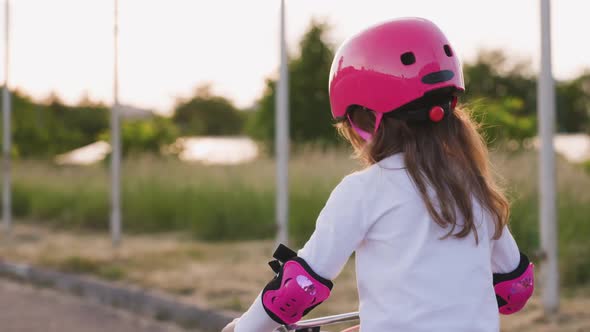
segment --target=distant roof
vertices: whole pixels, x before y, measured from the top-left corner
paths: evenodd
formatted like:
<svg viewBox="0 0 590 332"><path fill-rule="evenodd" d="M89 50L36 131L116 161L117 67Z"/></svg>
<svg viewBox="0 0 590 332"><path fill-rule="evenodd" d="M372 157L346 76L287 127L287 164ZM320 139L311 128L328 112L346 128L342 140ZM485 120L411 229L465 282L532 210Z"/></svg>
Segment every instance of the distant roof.
<svg viewBox="0 0 590 332"><path fill-rule="evenodd" d="M129 105L118 104L118 109L122 118L127 119L143 119L150 118L154 116L153 112L149 110L143 109Z"/></svg>

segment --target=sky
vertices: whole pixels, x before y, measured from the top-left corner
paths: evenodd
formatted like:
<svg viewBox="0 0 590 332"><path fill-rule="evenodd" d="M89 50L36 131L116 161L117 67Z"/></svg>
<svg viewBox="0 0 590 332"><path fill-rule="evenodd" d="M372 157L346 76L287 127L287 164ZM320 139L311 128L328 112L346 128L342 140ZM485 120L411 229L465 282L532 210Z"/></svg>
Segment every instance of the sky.
<svg viewBox="0 0 590 332"><path fill-rule="evenodd" d="M199 85L211 83L215 92L227 96L241 107L251 106L261 94L266 78L276 76L279 58L279 0L119 0L120 32L119 78L120 82L119 98L121 102L169 114L178 98L189 98ZM85 97L110 104L113 94L113 0L11 0L11 39L9 85L41 100L53 93L68 103L74 103ZM337 45L348 36L374 23L397 17L418 16L432 20L445 32L457 53L466 61L473 59L479 49L501 48L516 59L531 59L534 69L538 66L539 40L539 0L315 0L287 0L287 40L290 54L297 54L298 42L314 17L331 23L330 42ZM552 0L553 72L558 79L574 78L584 68L590 68L590 45L587 41L587 15L590 11L590 1L576 0ZM1 66L0 78L4 81L6 70L4 63L5 45L0 44ZM4 36L4 5L0 9L0 34Z"/></svg>

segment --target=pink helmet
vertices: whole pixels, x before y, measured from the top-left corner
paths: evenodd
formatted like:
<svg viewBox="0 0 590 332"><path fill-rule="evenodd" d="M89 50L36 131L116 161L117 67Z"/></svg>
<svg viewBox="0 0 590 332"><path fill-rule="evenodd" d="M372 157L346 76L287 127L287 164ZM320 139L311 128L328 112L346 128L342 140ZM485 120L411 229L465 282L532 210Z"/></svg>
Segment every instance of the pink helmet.
<svg viewBox="0 0 590 332"><path fill-rule="evenodd" d="M442 32L434 23L422 18L400 18L371 27L346 40L339 48L332 63L330 74L329 90L332 115L337 119L346 119L347 109L353 105L361 106L376 112L376 130L384 113L395 111L401 107L419 99L429 92L446 88L453 91L465 91L461 64L449 42ZM428 114L431 121L440 121L444 115L440 108ZM452 108L456 101L454 97Z"/></svg>

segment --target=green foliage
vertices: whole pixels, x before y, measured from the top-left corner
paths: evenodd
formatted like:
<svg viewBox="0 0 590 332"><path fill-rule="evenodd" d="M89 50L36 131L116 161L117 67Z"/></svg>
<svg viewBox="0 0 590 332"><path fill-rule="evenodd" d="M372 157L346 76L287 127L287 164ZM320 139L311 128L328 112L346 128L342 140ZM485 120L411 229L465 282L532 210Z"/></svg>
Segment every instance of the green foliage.
<svg viewBox="0 0 590 332"><path fill-rule="evenodd" d="M258 102L258 109L248 118L248 122L246 124L246 132L252 137L265 143L269 147L273 146L275 131L275 99L277 86L276 81L267 78L266 83L266 87L264 90L262 98Z"/></svg>
<svg viewBox="0 0 590 332"><path fill-rule="evenodd" d="M511 63L503 52L498 50L482 50L473 63L464 64L464 74L466 85L466 92L462 99L471 110L474 117L481 125L482 131L489 145L509 139L514 139L521 141L536 134L536 82L528 62Z"/></svg>
<svg viewBox="0 0 590 332"><path fill-rule="evenodd" d="M147 156L142 159L125 160L123 167L122 191L124 230L128 232L155 232L175 230L185 230L206 241L271 238L275 232L274 211L275 193L274 182L267 176L274 171L274 161L265 160L241 166L207 167ZM17 164L14 184L15 196L14 206L19 217L51 224L60 228L72 229L83 228L106 231L108 227L109 211L109 196L108 167L96 166L80 168L59 167L37 162L21 162ZM350 160L344 155L332 162L323 155L312 156L308 154L303 158L298 158L290 164L292 189L291 195L293 228L291 233L298 239L305 238L313 229L315 219L332 189L345 171L351 169ZM333 172L309 172L309 163L321 162Z"/></svg>
<svg viewBox="0 0 590 332"><path fill-rule="evenodd" d="M125 121L122 123L121 132L123 154L150 152L158 154L164 146L173 143L178 136L178 130L171 120L167 118L159 116L155 116L149 119ZM106 131L101 134L99 138L106 141L110 141L110 131Z"/></svg>
<svg viewBox="0 0 590 332"><path fill-rule="evenodd" d="M183 135L217 136L222 135L236 135L242 132L244 117L232 103L231 101L226 98L221 96L213 95L210 90L210 86L203 86L198 89L195 96L187 101L179 102L175 109L173 120L180 130Z"/></svg>
<svg viewBox="0 0 590 332"><path fill-rule="evenodd" d="M163 179L152 178L139 181L132 187L124 191L123 198L125 205L123 218L126 222L126 227L131 230L154 232L175 229L187 230L197 238L210 241L219 240L269 238L274 232L274 224L271 219L274 193L269 190L254 190L250 186L245 186L236 180L233 188L221 188L215 183L203 178L200 186L182 185L171 186Z"/></svg>
<svg viewBox="0 0 590 332"><path fill-rule="evenodd" d="M123 124L122 129L122 134L123 150L128 151L143 152L145 151L157 153L166 145L173 143L178 136L178 131L170 119L158 116L148 120L128 122Z"/></svg>
<svg viewBox="0 0 590 332"><path fill-rule="evenodd" d="M12 94L13 111L12 116L12 134L15 154L22 157L49 157L95 142L98 134L108 128L108 110L104 105L87 103L77 106L66 106L55 97L51 97L45 104L36 103L26 96L17 92Z"/></svg>
<svg viewBox="0 0 590 332"><path fill-rule="evenodd" d="M590 225L587 221L590 211L590 205L579 198L573 197L567 192L560 192L557 203L558 227L558 246L561 282L565 286L570 286L590 283L590 262L587 258L590 253L590 247L586 242L584 234L590 234ZM540 247L539 241L540 235L539 230L538 197L536 193L518 198L513 204L510 228L521 250L533 256L537 254ZM536 265L543 265L542 260Z"/></svg>
<svg viewBox="0 0 590 332"><path fill-rule="evenodd" d="M300 42L300 53L295 57L290 59L288 64L289 76L289 100L290 122L290 136L293 141L299 143L313 142L317 144L332 144L337 142L337 136L331 124L333 122L330 112L328 89L329 72L333 56L333 47L324 40L329 29L327 24L313 21ZM265 142L271 147L274 136L275 114L276 80L269 79L259 103L258 111L253 115L247 129L252 136Z"/></svg>
<svg viewBox="0 0 590 332"><path fill-rule="evenodd" d="M517 62L512 62L504 52L499 50L481 50L473 63L466 63L463 68L466 85L466 92L463 99L468 102L484 98L487 100L500 100L506 98L516 98L520 100L522 104L518 109L510 109L514 116L530 115L536 113L536 80L529 62L525 61Z"/></svg>
<svg viewBox="0 0 590 332"><path fill-rule="evenodd" d="M13 110L13 121L12 132L16 155L25 158L51 158L58 154L66 152L95 142L100 139L110 141L109 115L111 110L103 105L86 101L77 106L67 106L54 96L43 104L35 102L28 97L17 92L12 94ZM135 152L159 152L162 146L173 142L178 136L178 130L170 119L158 116L147 119L122 121L122 144L124 153Z"/></svg>
<svg viewBox="0 0 590 332"><path fill-rule="evenodd" d="M485 100L475 101L468 105L475 120L481 124L481 131L489 145L505 139L514 139L521 141L526 138L536 135L536 124L535 117L531 115L517 115L523 113L523 108L524 104L522 100L516 97L507 97L502 99L489 101Z"/></svg>
<svg viewBox="0 0 590 332"><path fill-rule="evenodd" d="M52 158L56 155L102 140L110 141L110 131L109 124L110 108L103 105L85 101L76 106L67 106L54 95L43 103L34 102L30 97L15 91L12 95L13 112L12 119L13 153L15 157L30 158ZM185 135L233 135L241 133L245 116L233 106L231 102L223 97L210 95L209 87L202 87L193 99L179 104L172 119L156 116L146 119L122 120L122 145L124 154L148 152L158 153L164 145L172 143L181 133Z"/></svg>
<svg viewBox="0 0 590 332"><path fill-rule="evenodd" d="M514 139L521 140L536 134L537 94L537 81L528 61L511 62L506 54L498 50L482 50L475 61L464 65L464 73L466 84L466 93L463 99L469 104L475 103L479 121L484 119L484 123L489 129L485 132L495 141L501 141L507 139ZM556 106L558 131L563 132L575 132L590 130L590 72L586 72L577 78L567 81L556 82Z"/></svg>
<svg viewBox="0 0 590 332"><path fill-rule="evenodd" d="M556 88L557 94L557 110L558 130L564 132L576 132L585 131L590 132L590 71L570 81L558 82Z"/></svg>

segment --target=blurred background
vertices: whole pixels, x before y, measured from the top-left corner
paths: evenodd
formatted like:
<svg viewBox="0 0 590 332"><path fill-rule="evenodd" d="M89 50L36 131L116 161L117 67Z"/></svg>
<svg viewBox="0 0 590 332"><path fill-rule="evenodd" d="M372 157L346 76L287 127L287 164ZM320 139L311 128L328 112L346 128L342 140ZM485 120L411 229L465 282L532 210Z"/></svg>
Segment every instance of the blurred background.
<svg viewBox="0 0 590 332"><path fill-rule="evenodd" d="M119 246L113 247L109 239L111 138L110 119L113 102L113 1L71 0L11 0L10 11L9 87L12 103L12 230L4 229L0 258L155 289L216 309L237 312L245 310L272 274L266 264L272 253L277 230L275 214L275 110L280 57L279 1L119 0L118 106L114 108L121 116L122 167L121 178L121 217L123 236ZM523 252L537 253L539 245L537 76L540 64L539 0L453 1L387 1L287 0L286 25L289 83L289 238L293 247L300 247L313 231L316 217L334 186L347 174L361 167L350 158L351 150L333 129L328 96L328 72L336 48L347 36L371 24L394 17L417 16L428 18L441 27L463 60L467 91L460 101L472 110L491 149L494 166L512 201L511 228ZM556 100L556 121L558 250L562 317L556 321L543 320L538 298L521 314L502 321L505 331L590 331L590 55L590 46L585 37L589 1L552 1L552 47ZM352 261L339 278L335 296L313 314L318 315L357 310ZM7 67L0 75L5 83ZM0 54L7 54L4 42Z"/></svg>

